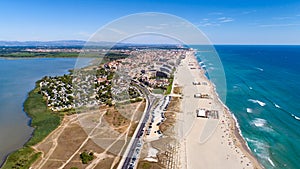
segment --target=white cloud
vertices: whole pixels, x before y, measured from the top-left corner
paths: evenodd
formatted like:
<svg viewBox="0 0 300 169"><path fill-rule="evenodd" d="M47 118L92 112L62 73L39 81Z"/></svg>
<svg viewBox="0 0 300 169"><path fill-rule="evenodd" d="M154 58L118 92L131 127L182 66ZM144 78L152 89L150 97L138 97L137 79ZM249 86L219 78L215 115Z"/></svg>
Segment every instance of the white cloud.
<svg viewBox="0 0 300 169"><path fill-rule="evenodd" d="M201 22L197 25L201 27L216 26L221 26L223 22L224 23L233 22L234 20L233 18L227 17L218 17L220 18L211 19L205 18L201 19Z"/></svg>
<svg viewBox="0 0 300 169"><path fill-rule="evenodd" d="M222 20L219 22L224 23L233 22L235 20L231 18L229 18L227 19Z"/></svg>
<svg viewBox="0 0 300 169"><path fill-rule="evenodd" d="M296 26L300 26L300 24L266 24L264 25L259 25L259 27L283 27Z"/></svg>
<svg viewBox="0 0 300 169"><path fill-rule="evenodd" d="M235 20L233 18L227 17L221 17L217 19L217 21L218 19L220 23L234 22L233 21Z"/></svg>

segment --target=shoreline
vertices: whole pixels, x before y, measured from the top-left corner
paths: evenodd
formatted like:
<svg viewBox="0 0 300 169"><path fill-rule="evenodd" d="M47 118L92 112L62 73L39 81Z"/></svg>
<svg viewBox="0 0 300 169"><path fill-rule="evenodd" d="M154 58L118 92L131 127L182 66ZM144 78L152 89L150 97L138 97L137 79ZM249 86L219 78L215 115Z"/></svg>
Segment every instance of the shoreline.
<svg viewBox="0 0 300 169"><path fill-rule="evenodd" d="M204 75L211 84L213 87L214 94L217 96L219 102L221 103L225 110L224 112L228 114L228 118L229 116L231 119L232 126L234 127L233 131L232 131L237 140L239 140L239 144L236 146L240 147L240 149L244 151L245 154L247 154L247 157L255 164L254 168L264 168L255 156L251 150L247 142L243 136L241 131L240 126L236 117L233 112L231 112L227 105L221 101L221 100L217 92L216 85L206 76L206 72L204 69L203 73ZM195 60L198 62L196 55L194 55ZM200 73L202 73L201 71L203 70L202 67ZM199 67L201 67L200 64Z"/></svg>
<svg viewBox="0 0 300 169"><path fill-rule="evenodd" d="M30 166L40 155L40 153L36 151L31 147L39 143L58 127L61 123L63 119L61 115L53 113L52 111L48 109L44 99L42 95L38 93L37 88L38 90L38 85L39 80L34 84L36 84L34 88L29 93L23 104L24 112L30 119L28 122L28 125L33 128L33 131L28 139L22 147L18 149L7 154L6 157L1 165L1 169L10 168L18 163L20 163L25 166ZM23 162L22 159L26 159Z"/></svg>
<svg viewBox="0 0 300 169"><path fill-rule="evenodd" d="M259 169L263 167L251 151L241 133L237 120L234 115L224 103L220 99L216 91L216 87L212 82L205 74L205 71L199 64L194 51L193 51L183 60L177 74L177 81L178 85L183 87L185 91L184 93L182 111L185 112L195 112L196 109L203 108L207 110L215 110L219 111L218 119L211 119L195 117L195 115L184 115L184 116L194 120L191 122L194 123L190 128L184 139L185 144L181 145L182 152L181 155L182 167L191 168L197 167L214 168L252 168ZM196 99L192 96L196 93L207 93L212 98L208 99ZM191 85L192 81L201 82L209 83L206 85ZM191 107L186 107L186 103L190 103ZM214 154L213 151L218 151L218 154ZM188 73L192 75L186 77ZM185 119L179 118L180 121ZM197 156L203 158L196 158ZM202 143L201 140L205 139ZM184 123L188 123L185 120Z"/></svg>

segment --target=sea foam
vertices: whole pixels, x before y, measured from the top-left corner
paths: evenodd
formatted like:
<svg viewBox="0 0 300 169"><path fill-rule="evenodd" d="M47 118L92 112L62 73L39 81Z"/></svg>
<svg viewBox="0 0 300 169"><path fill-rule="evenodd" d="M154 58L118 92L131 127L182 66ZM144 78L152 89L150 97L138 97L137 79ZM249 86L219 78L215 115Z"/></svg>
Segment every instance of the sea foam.
<svg viewBox="0 0 300 169"><path fill-rule="evenodd" d="M293 114L291 114L293 118L294 117L297 121L298 119L300 122L300 117L297 116Z"/></svg>
<svg viewBox="0 0 300 169"><path fill-rule="evenodd" d="M251 124L266 132L274 132L274 131L271 127L267 125L267 121L264 119L259 118L255 118L254 120L249 123Z"/></svg>
<svg viewBox="0 0 300 169"><path fill-rule="evenodd" d="M259 104L259 105L263 107L264 106L267 104L263 102L258 100L248 99L248 101Z"/></svg>
<svg viewBox="0 0 300 169"><path fill-rule="evenodd" d="M280 106L274 103L274 106L277 108L282 108Z"/></svg>
<svg viewBox="0 0 300 169"><path fill-rule="evenodd" d="M257 67L256 68L257 70L264 71L264 69Z"/></svg>
<svg viewBox="0 0 300 169"><path fill-rule="evenodd" d="M267 123L265 119L257 118L253 120L252 123L254 125L257 127L261 127L265 126L266 122Z"/></svg>
<svg viewBox="0 0 300 169"><path fill-rule="evenodd" d="M254 111L250 108L246 108L247 113L252 113Z"/></svg>

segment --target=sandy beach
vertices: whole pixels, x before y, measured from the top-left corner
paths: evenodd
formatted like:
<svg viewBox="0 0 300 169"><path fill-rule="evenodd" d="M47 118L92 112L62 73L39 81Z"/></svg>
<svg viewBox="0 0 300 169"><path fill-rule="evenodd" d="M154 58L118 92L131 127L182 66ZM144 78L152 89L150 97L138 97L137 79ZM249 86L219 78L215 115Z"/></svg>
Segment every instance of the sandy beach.
<svg viewBox="0 0 300 169"><path fill-rule="evenodd" d="M182 87L182 97L181 108L182 112L177 116L178 126L177 130L180 141L180 168L187 168L192 169L201 168L212 169L223 168L233 169L262 168L256 159L252 154L240 134L233 116L225 106L220 101L214 89L214 85L208 80L204 74L204 70L200 68L193 52L191 52L182 61L175 73L174 86ZM208 118L197 117L196 110L198 109L204 109L213 112ZM195 98L193 95L197 93L205 94L206 98Z"/></svg>

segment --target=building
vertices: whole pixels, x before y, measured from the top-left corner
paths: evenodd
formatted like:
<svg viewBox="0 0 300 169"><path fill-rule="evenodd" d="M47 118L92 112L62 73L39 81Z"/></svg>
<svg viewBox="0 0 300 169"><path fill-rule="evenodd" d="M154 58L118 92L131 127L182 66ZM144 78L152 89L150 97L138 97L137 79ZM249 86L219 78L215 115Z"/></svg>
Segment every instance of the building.
<svg viewBox="0 0 300 169"><path fill-rule="evenodd" d="M194 93L194 98L203 98L208 99L209 97L209 95L207 94L200 93L196 93L195 95Z"/></svg>
<svg viewBox="0 0 300 169"><path fill-rule="evenodd" d="M193 84L194 85L201 85L201 82L194 81Z"/></svg>
<svg viewBox="0 0 300 169"><path fill-rule="evenodd" d="M195 95L194 93L194 98L201 98L202 94L201 96L201 93L196 93Z"/></svg>
<svg viewBox="0 0 300 169"><path fill-rule="evenodd" d="M201 109L197 109L196 112L197 117L207 118L207 114L205 109L199 108Z"/></svg>

